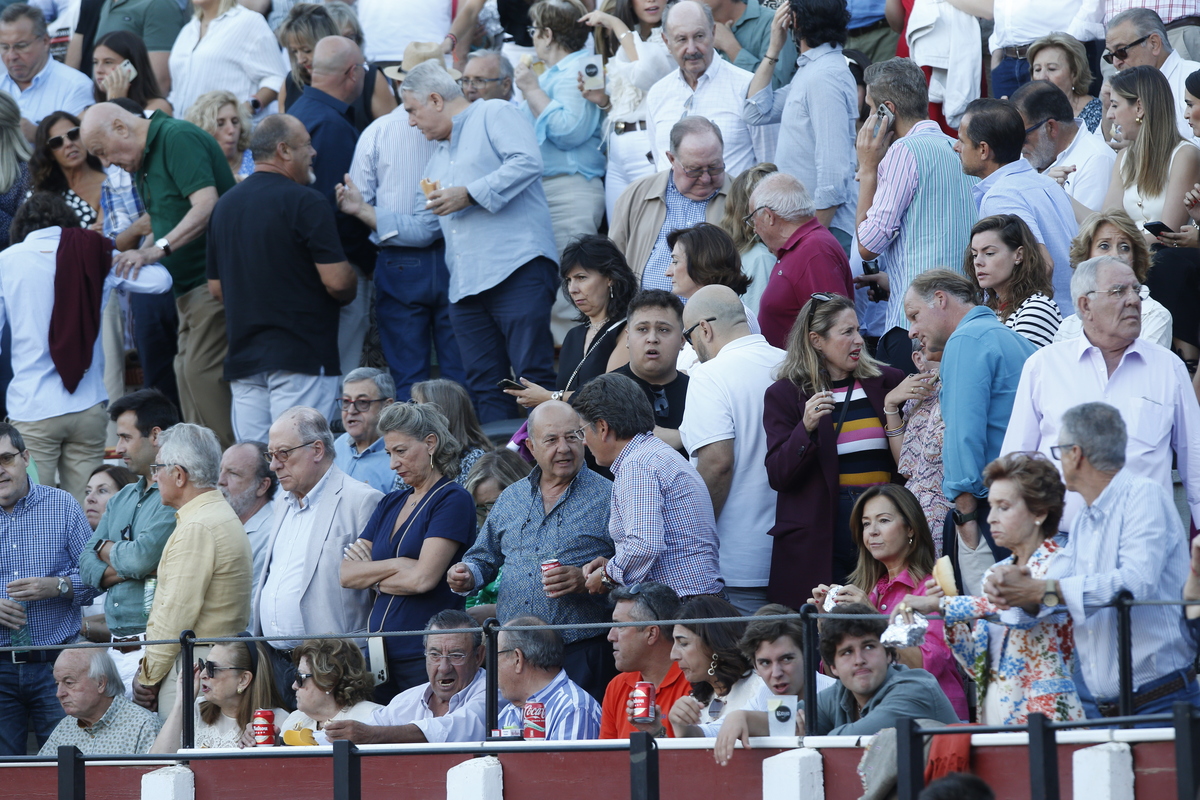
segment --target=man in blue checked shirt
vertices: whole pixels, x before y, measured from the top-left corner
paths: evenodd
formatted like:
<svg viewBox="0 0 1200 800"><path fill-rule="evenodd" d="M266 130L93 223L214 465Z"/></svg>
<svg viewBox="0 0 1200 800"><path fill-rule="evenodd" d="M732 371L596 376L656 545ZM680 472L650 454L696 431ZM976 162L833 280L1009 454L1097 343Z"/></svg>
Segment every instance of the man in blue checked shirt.
<svg viewBox="0 0 1200 800"><path fill-rule="evenodd" d="M558 631L542 629L523 631L501 631L498 637L497 679L501 696L508 702L499 710L498 723L501 729L515 728L523 732L527 724L538 724L525 716L525 704L542 703L544 714L544 738L548 740L598 739L602 711L599 702L569 679L563 667L563 641ZM521 616L506 623L513 626L534 626L547 624L535 616Z"/></svg>
<svg viewBox="0 0 1200 800"><path fill-rule="evenodd" d="M96 590L83 583L78 572L79 556L93 533L79 505L66 491L31 483L27 474L29 456L19 430L8 424L0 424L0 573L13 577L0 592L0 648L19 644L18 631L34 646L58 645L74 640L80 627L80 608L97 595ZM53 666L58 650L0 652L0 755L25 755L27 731L32 720L40 748L65 713L56 698Z"/></svg>

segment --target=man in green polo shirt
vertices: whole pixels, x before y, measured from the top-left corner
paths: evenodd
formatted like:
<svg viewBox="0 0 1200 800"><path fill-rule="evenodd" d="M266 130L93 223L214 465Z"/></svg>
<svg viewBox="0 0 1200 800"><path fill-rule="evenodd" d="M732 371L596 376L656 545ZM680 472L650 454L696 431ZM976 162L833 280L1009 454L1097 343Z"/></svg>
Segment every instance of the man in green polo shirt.
<svg viewBox="0 0 1200 800"><path fill-rule="evenodd" d="M146 47L154 74L164 97L170 91L170 77L168 65L169 54L175 39L188 18L176 0L103 0L94 37L84 53L84 36L80 33L73 34L71 46L67 55L67 64L91 76L92 72L92 46L109 33L116 31L128 31L142 39Z"/></svg>
<svg viewBox="0 0 1200 800"><path fill-rule="evenodd" d="M213 429L225 448L234 442L230 418L231 396L228 384L222 380L226 343L224 306L209 293L206 282L206 228L219 196L236 184L224 155L215 139L193 124L156 112L150 120L130 113L110 102L94 105L86 114L81 131L83 144L107 166L112 163L134 174L137 188L150 217L153 244L119 254L114 267L121 272L137 269L146 264L161 263L172 274L180 327L175 369L184 420Z"/></svg>

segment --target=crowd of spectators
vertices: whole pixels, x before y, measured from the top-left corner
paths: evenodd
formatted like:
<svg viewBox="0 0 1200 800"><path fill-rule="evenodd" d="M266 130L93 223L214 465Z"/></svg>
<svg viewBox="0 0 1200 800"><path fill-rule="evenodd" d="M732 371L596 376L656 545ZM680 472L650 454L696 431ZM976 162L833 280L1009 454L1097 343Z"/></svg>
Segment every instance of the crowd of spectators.
<svg viewBox="0 0 1200 800"><path fill-rule="evenodd" d="M1117 592L1152 601L1200 600L1200 543L1190 548L1200 497L1200 62L1200 9L1189 3L1069 2L1039 10L1008 0L922 8L873 0L446 0L297 3L286 0L30 0L0 10L0 383L0 568L0 749L3 756L73 744L88 752L175 752L190 713L199 747L254 747L253 711L270 708L284 744L477 741L487 735L486 655L495 657L500 729L560 738L712 737L717 762L777 727L780 698L799 705L789 734L874 734L903 717L1020 725L1035 711L1063 721L1118 713ZM1134 713L1200 701L1196 664L1200 611L1164 602L1132 609ZM820 623L818 697L805 699L802 625L787 616L807 601L841 613ZM927 616L923 637L895 648L885 630ZM494 615L506 626L489 655L477 625ZM184 629L208 639L185 664L175 643ZM635 715L635 685L655 684L655 702ZM49 25L72 33L65 53L51 53Z"/></svg>

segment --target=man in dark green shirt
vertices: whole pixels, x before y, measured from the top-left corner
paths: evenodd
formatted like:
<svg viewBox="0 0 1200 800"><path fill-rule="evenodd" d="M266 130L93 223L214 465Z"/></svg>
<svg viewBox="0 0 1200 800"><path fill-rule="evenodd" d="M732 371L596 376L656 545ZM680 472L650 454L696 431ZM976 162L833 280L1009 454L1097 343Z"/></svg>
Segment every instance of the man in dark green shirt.
<svg viewBox="0 0 1200 800"><path fill-rule="evenodd" d="M223 305L211 295L206 284L206 229L219 196L236 184L217 141L197 126L156 111L150 120L130 113L112 103L100 103L89 110L81 129L83 144L106 165L115 164L134 174L137 187L150 218L153 245L120 253L114 267L121 273L138 269L144 264L161 263L172 274L180 323L176 375L184 420L212 429L226 448L234 442L230 418L231 397L229 387L221 378L227 346Z"/></svg>

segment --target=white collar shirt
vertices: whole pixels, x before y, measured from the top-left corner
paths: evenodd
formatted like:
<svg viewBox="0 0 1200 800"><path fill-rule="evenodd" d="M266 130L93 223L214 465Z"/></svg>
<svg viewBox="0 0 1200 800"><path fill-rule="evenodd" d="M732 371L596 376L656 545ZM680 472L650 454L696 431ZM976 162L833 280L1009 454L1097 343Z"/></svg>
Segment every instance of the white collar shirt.
<svg viewBox="0 0 1200 800"><path fill-rule="evenodd" d="M387 706L376 709L370 723L375 726L397 726L412 724L421 729L429 743L481 741L485 736L486 692L486 676L484 668L479 668L470 684L450 698L447 714L436 716L428 704L432 694L431 684L427 683L409 689L394 697Z"/></svg>
<svg viewBox="0 0 1200 800"><path fill-rule="evenodd" d="M78 116L89 106L95 102L92 81L81 72L50 58L43 69L33 77L30 85L22 91L5 70L0 70L0 90L8 94L18 103L23 117L36 124L54 111L63 110Z"/></svg>
<svg viewBox="0 0 1200 800"><path fill-rule="evenodd" d="M1067 193L1081 204L1092 209L1102 208L1116 160L1116 153L1100 137L1089 132L1081 120L1076 120L1077 131L1071 143L1049 167L1074 166L1076 170L1068 176L1064 188Z"/></svg>

